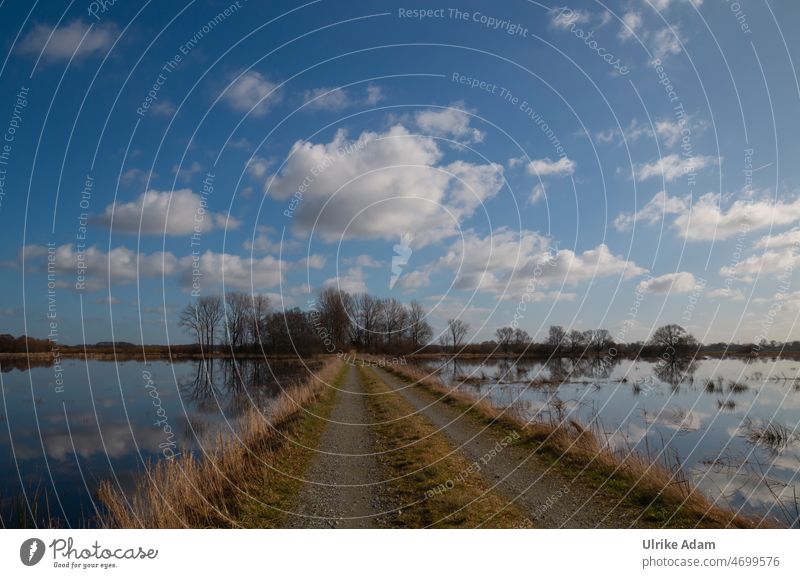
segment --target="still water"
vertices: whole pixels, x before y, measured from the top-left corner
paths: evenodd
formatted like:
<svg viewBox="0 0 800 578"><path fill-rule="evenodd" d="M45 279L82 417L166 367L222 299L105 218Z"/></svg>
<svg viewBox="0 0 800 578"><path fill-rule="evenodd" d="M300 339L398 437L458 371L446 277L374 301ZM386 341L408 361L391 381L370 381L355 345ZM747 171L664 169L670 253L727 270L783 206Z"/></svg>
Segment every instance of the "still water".
<svg viewBox="0 0 800 578"><path fill-rule="evenodd" d="M563 359L540 362L499 360L490 363L444 360L425 360L424 368L438 373L441 380L477 398L485 398L498 408L509 408L527 419L552 420L576 419L596 427L614 448L644 453L670 467L680 466L688 477L711 498L743 512L769 516L779 524L798 526L800 495L800 361L766 359L747 362L735 359L709 359L673 363L607 359L573 361Z"/></svg>
<svg viewBox="0 0 800 578"><path fill-rule="evenodd" d="M310 365L295 361L264 362L216 360L212 363L126 362L64 360L62 377L57 375L52 365L23 371L4 364L0 379L0 498L3 526L49 522L62 527L93 526L100 505L95 501L98 482L105 479L129 489L144 464L188 452L201 453L203 440L219 431L235 431L238 419L253 406L264 411L283 388L306 377Z"/></svg>

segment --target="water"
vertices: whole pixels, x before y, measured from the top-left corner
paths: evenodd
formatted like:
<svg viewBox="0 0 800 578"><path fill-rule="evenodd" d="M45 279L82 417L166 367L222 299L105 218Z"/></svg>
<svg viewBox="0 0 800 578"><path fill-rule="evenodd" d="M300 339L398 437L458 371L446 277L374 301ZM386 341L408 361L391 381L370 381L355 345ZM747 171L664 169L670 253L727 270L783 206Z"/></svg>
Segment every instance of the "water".
<svg viewBox="0 0 800 578"><path fill-rule="evenodd" d="M604 359L578 361L554 360L543 362L498 360L494 362L430 360L421 363L428 371L438 371L440 380L476 397L485 398L498 408L511 408L527 419L551 420L576 419L584 423L594 423L614 447L642 452L670 466L678 465L706 495L745 513L767 515L781 525L798 526L798 504L800 489L800 361L766 359L750 362L734 359L708 359L677 363ZM763 428L771 423L779 435L762 435Z"/></svg>
<svg viewBox="0 0 800 578"><path fill-rule="evenodd" d="M12 368L4 361L0 384L0 457L4 466L0 471L0 510L4 526L17 526L32 519L65 527L93 526L100 506L96 501L97 484L104 479L129 490L144 464L188 452L202 452L202 440L221 431L235 431L239 419L251 408L266 409L284 387L303 378L309 370L301 362L289 361L264 362L215 360L211 365L198 362L119 362L68 360L63 361L63 393L56 390L61 381L53 366L36 367L27 372Z"/></svg>

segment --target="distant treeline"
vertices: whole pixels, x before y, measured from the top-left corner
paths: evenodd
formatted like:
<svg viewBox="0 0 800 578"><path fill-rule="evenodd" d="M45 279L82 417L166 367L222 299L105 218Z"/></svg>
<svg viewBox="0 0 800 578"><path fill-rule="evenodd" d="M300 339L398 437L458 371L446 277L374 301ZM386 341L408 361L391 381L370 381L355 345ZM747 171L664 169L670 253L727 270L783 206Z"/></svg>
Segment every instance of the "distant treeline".
<svg viewBox="0 0 800 578"><path fill-rule="evenodd" d="M611 354L615 356L684 356L701 354L746 356L800 354L800 341L782 342L762 340L759 344L700 343L681 326L673 324L658 327L646 342L617 343L607 329L580 330L551 325L544 341L536 342L522 328L507 326L496 329L493 339L481 342L467 342L471 327L461 319L449 319L444 331L435 339L426 308L416 301L405 304L394 298L381 298L365 293L352 294L335 288L325 288L305 311L297 307L284 310L274 309L267 296L237 292L201 297L185 306L178 319L179 324L195 341L190 345L138 345L126 342L99 342L93 345L59 346L61 354L88 352L95 354L143 353L162 355L223 354L237 352L264 353L274 355L306 355L355 351L368 353L409 354L495 354L575 357ZM0 336L0 353L17 354L50 352L55 345L51 340L5 334Z"/></svg>

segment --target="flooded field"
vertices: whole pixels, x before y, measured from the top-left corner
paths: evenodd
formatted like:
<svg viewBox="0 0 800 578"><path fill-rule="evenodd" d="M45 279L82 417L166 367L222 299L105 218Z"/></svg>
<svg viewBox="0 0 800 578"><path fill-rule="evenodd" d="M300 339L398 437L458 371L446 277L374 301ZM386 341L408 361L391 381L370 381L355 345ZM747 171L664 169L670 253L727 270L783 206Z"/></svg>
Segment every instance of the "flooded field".
<svg viewBox="0 0 800 578"><path fill-rule="evenodd" d="M0 472L0 498L3 525L12 527L50 519L62 526L91 526L98 511L94 492L104 478L127 489L144 463L171 458L184 452L202 453L202 440L219 432L236 431L238 419L251 407L265 410L281 389L304 378L309 370L317 368L317 362L276 361L268 363L249 361L186 362L171 364L163 360L145 364L135 361L119 362L64 360L62 376L52 366L36 367L28 371L13 369L0 373L0 457L4 466Z"/></svg>
<svg viewBox="0 0 800 578"><path fill-rule="evenodd" d="M436 372L441 380L477 398L488 399L495 407L506 408L530 420L559 421L573 419L593 426L617 449L644 453L673 469L678 467L710 497L743 512L769 516L781 525L798 526L800 502L800 361L763 359L749 362L733 359L708 359L680 362L604 359L578 360L559 359L545 362L498 360L487 363L477 361L427 360L421 363L427 371Z"/></svg>

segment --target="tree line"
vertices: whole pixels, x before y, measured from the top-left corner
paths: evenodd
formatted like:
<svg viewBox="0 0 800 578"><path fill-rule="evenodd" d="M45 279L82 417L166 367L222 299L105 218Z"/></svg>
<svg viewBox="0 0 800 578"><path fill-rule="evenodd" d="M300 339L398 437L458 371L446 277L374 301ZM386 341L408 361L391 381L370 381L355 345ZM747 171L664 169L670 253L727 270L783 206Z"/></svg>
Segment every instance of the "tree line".
<svg viewBox="0 0 800 578"><path fill-rule="evenodd" d="M537 344L524 329L508 326L495 330L495 339L478 343L469 343L470 324L461 319L449 319L444 331L435 340L433 328L427 320L428 311L416 300L406 304L392 297L381 298L367 293L351 293L331 287L322 290L316 298L309 301L306 311L297 307L286 310L274 310L268 297L231 291L222 296L202 296L181 310L179 325L194 336L197 346L208 353L223 345L233 351L259 350L276 354L303 354L343 352L353 350L371 353L400 353L456 351L471 353L527 353L549 355L599 355L610 351L614 354L659 354L678 355L697 350L701 344L680 325L670 324L658 328L646 343L618 344L607 329L576 330L556 325L550 327L545 341Z"/></svg>

